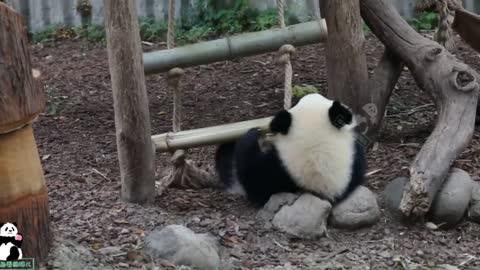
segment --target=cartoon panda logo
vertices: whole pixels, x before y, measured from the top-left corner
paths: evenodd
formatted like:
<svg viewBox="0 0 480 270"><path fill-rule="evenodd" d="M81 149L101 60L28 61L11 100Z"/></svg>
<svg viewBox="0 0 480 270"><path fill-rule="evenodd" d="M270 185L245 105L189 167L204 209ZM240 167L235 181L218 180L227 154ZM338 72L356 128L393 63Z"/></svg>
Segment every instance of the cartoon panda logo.
<svg viewBox="0 0 480 270"><path fill-rule="evenodd" d="M0 261L11 261L18 260L22 259L22 252L21 247L23 240L23 236L18 231L16 223L0 223Z"/></svg>

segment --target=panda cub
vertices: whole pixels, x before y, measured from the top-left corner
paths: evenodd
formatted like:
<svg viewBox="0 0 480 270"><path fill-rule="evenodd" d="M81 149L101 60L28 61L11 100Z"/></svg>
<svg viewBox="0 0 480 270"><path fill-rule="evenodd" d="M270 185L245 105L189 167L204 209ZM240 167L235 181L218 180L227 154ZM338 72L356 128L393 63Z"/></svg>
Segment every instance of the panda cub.
<svg viewBox="0 0 480 270"><path fill-rule="evenodd" d="M0 223L0 261L5 260L9 261L22 259L22 252L21 247L23 240L23 236L19 233L17 228L16 223Z"/></svg>
<svg viewBox="0 0 480 270"><path fill-rule="evenodd" d="M337 101L332 101L319 94L310 94L305 96L293 107L289 110L282 110L275 115L269 126L271 136L265 141L259 129L251 129L245 135L235 142L220 145L215 156L215 167L221 181L229 192L242 194L255 205L259 207L263 206L273 194L284 192L294 193L300 191L309 192L335 204L348 197L357 187L363 183L366 166L366 161L362 145L356 141L355 124L354 116L349 108Z"/></svg>

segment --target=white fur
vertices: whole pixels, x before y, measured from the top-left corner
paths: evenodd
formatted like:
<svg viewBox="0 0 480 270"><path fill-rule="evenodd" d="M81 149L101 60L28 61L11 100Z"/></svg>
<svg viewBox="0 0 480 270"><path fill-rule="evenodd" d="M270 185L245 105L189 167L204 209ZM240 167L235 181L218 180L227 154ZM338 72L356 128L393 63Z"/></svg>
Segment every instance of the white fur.
<svg viewBox="0 0 480 270"><path fill-rule="evenodd" d="M332 125L329 119L328 112L334 102L318 94L309 94L301 99L297 105L290 109L292 117L292 126L290 127L288 135L278 135L273 138L273 141L278 150L280 157L297 184L309 190L315 191L330 199L342 194L346 189L350 181L353 160L354 148L354 134L352 130L355 124L348 125L339 130Z"/></svg>

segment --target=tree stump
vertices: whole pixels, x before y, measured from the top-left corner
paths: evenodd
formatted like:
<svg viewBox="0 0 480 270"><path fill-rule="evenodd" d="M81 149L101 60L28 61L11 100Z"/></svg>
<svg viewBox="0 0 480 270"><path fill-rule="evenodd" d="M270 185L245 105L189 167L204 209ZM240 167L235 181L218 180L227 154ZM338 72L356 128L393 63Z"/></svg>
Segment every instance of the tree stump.
<svg viewBox="0 0 480 270"><path fill-rule="evenodd" d="M399 208L406 217L424 217L431 205L433 199L446 178L450 167L452 163L470 142L473 135L476 109L479 92L478 74L468 66L458 60L438 43L425 38L414 30L408 24L399 14L391 3L386 0L361 0L361 14L368 25L385 46L401 59L409 69L418 86L432 96L437 109L438 116L435 128L414 160L410 168L410 183L406 188Z"/></svg>
<svg viewBox="0 0 480 270"><path fill-rule="evenodd" d="M36 264L46 259L50 245L50 219L48 207L48 195L40 160L33 132L32 123L44 108L45 104L43 90L40 84L38 71L32 71L28 42L23 20L19 14L4 4L0 2L0 218L0 222L16 222L20 233L25 237L22 246L23 258L35 258Z"/></svg>

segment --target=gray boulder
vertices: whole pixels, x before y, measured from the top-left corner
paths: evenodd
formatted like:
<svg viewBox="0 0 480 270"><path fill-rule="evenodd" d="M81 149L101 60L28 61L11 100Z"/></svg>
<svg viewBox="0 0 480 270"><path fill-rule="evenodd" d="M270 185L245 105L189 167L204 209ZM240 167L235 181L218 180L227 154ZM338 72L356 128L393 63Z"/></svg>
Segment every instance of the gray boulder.
<svg viewBox="0 0 480 270"><path fill-rule="evenodd" d="M331 209L330 203L310 194L303 194L291 205L283 205L273 218L272 223L277 229L297 237L309 239L313 239L325 235L326 229L327 219Z"/></svg>
<svg viewBox="0 0 480 270"><path fill-rule="evenodd" d="M356 229L367 226L370 226L376 223L380 217L380 211L375 194L365 187L361 186L355 191L344 201L334 207L329 219L329 223L336 228L347 229Z"/></svg>
<svg viewBox="0 0 480 270"><path fill-rule="evenodd" d="M469 210L468 211L468 215L469 219L477 223L480 223L480 183L475 182L473 183L474 187L472 190L472 196Z"/></svg>
<svg viewBox="0 0 480 270"><path fill-rule="evenodd" d="M269 200L261 210L257 213L256 217L259 221L263 223L267 223L271 222L276 213L285 205L291 205L299 198L300 194L288 193L278 193L271 196Z"/></svg>
<svg viewBox="0 0 480 270"><path fill-rule="evenodd" d="M469 205L472 195L473 182L469 174L462 170L457 168L453 168L443 186L436 196L430 209L431 221L437 224L444 223L444 227L451 227L459 222L465 214Z"/></svg>
<svg viewBox="0 0 480 270"><path fill-rule="evenodd" d="M191 266L203 270L214 270L219 268L220 260L218 253L218 248L214 239L210 236L206 234L197 234L184 226L176 225L170 225L159 231L157 230L150 233L145 239L146 251L152 255L155 258L163 259L177 265Z"/></svg>
<svg viewBox="0 0 480 270"><path fill-rule="evenodd" d="M409 179L406 177L397 177L388 183L381 195L383 202L388 213L393 217L402 221L403 215L399 209L405 186L409 183Z"/></svg>

